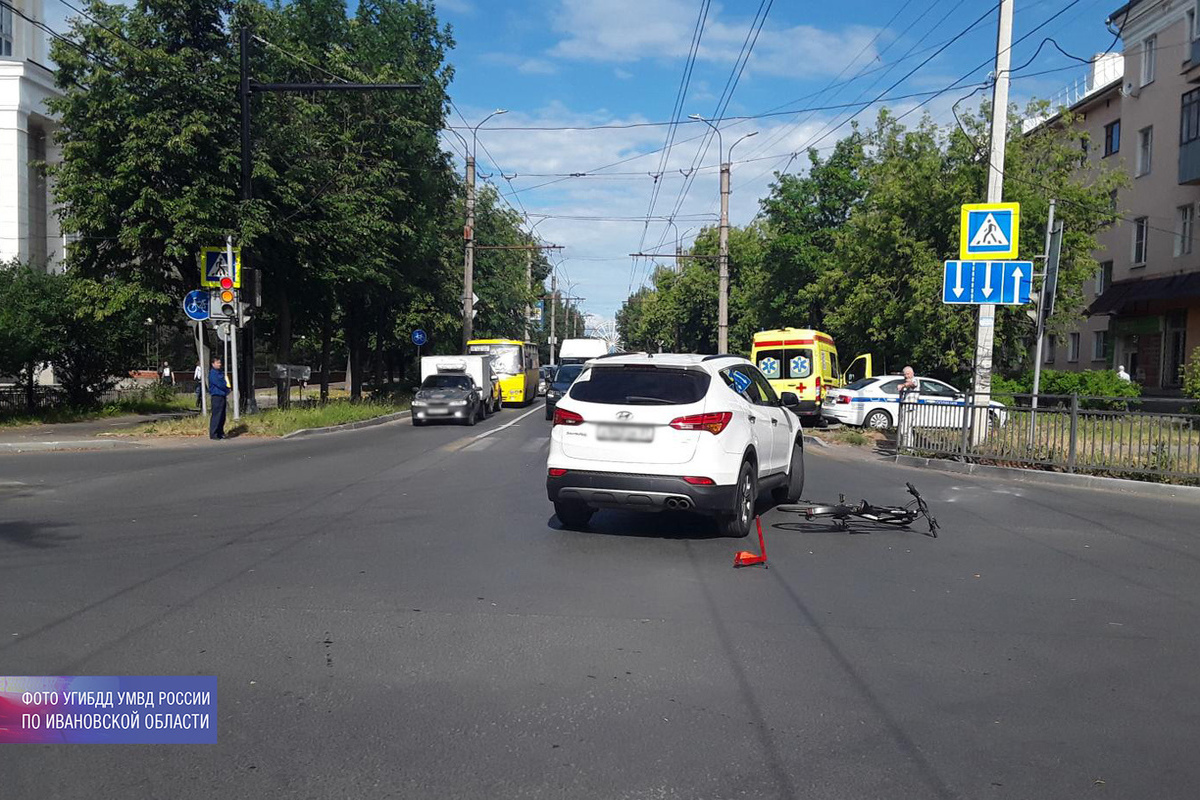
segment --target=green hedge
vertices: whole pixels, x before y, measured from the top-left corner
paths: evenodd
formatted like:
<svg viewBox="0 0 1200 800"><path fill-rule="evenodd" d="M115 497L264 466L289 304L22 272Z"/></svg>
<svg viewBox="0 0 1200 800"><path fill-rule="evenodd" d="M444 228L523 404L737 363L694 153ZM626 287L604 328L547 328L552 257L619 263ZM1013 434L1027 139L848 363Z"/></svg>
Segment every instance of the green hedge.
<svg viewBox="0 0 1200 800"><path fill-rule="evenodd" d="M1040 395L1045 396L1078 394L1082 397L1109 398L1136 398L1141 396L1141 386L1134 382L1121 379L1114 370L1064 371L1045 369L1041 371ZM1030 370L1015 377L993 377L992 391L1000 394L1032 394L1033 374ZM1081 401L1082 408L1120 407L1127 404L1122 402L1105 402L1094 400ZM1002 396L996 399L1011 405L1011 400Z"/></svg>

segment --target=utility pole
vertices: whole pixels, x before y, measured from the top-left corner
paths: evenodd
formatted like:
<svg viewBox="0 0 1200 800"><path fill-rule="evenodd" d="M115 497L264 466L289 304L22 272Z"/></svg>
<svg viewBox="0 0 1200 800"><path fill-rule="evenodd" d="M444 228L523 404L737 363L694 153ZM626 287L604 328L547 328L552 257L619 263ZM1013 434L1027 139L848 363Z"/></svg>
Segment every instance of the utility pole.
<svg viewBox="0 0 1200 800"><path fill-rule="evenodd" d="M551 278L551 307L549 345L549 359L551 367L555 365L555 346L557 342L556 331L557 288L557 276L555 271L552 271Z"/></svg>
<svg viewBox="0 0 1200 800"><path fill-rule="evenodd" d="M720 169L720 217L719 240L719 289L718 312L718 338L717 353L722 354L728 352L728 305L729 283L728 228L728 209L730 186L730 162L722 162Z"/></svg>
<svg viewBox="0 0 1200 800"><path fill-rule="evenodd" d="M414 83L396 84L365 84L343 81L332 83L260 83L250 78L249 49L252 36L248 27L242 26L239 32L240 56L240 74L239 95L241 110L241 197L247 207L253 198L251 135L252 118L251 97L254 92L379 91L415 91L423 88L421 84ZM247 406L247 413L257 412L257 406L254 389L254 315L246 324L244 365L245 381L249 390ZM244 243L241 252L242 263L239 268L247 285L247 302L254 308L261 307L259 275L249 269L250 247Z"/></svg>
<svg viewBox="0 0 1200 800"><path fill-rule="evenodd" d="M532 292L532 254L533 250L531 248L526 250L526 262L525 279L527 296L531 296ZM530 341L530 322L532 314L532 306L527 302L525 309L524 341Z"/></svg>
<svg viewBox="0 0 1200 800"><path fill-rule="evenodd" d="M726 353L728 349L728 297L729 293L728 218L728 206L730 190L730 174L733 148L743 140L757 135L757 131L751 132L736 140L729 150L727 159L724 151L720 129L709 120L693 113L688 118L704 122L717 134L720 163L720 216L719 239L719 287L718 310L718 338L717 353Z"/></svg>
<svg viewBox="0 0 1200 800"><path fill-rule="evenodd" d="M1007 129L1007 111L1009 90L1013 17L1013 0L1000 0L992 105L991 136L987 186L987 203L1002 203ZM995 304L983 304L979 306L973 388L975 406L973 432L973 442L978 443L986 436L989 421L986 412L990 399L994 344Z"/></svg>
<svg viewBox="0 0 1200 800"><path fill-rule="evenodd" d="M474 242L475 212L475 191L476 167L473 151L466 154L466 221L464 231L465 244L464 265L463 322L462 352L467 353L467 344L473 337L473 293Z"/></svg>
<svg viewBox="0 0 1200 800"><path fill-rule="evenodd" d="M473 137L469 146L466 139L451 128L450 132L457 136L464 146L466 169L466 219L464 231L465 246L464 259L463 325L462 351L467 352L467 342L473 338L474 295L473 284L474 257L476 248L474 239L476 192L476 160L477 134L480 127L493 117L507 113L506 109L497 108L471 129Z"/></svg>

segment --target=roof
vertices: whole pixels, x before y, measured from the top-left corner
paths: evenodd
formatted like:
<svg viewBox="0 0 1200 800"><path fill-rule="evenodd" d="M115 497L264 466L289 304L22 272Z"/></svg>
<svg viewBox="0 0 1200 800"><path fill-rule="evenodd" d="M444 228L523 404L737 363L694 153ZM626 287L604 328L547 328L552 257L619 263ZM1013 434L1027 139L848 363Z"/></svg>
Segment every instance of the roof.
<svg viewBox="0 0 1200 800"><path fill-rule="evenodd" d="M709 356L698 354L648 353L626 353L606 356L590 360L587 364L606 367L632 364L668 367L694 367L699 366L710 359L714 361L728 359L734 361L746 362L745 358L733 355Z"/></svg>
<svg viewBox="0 0 1200 800"><path fill-rule="evenodd" d="M1141 0L1130 0L1111 13L1107 18L1106 23L1111 23L1116 18L1123 15L1127 15L1133 8L1140 4Z"/></svg>
<svg viewBox="0 0 1200 800"><path fill-rule="evenodd" d="M1094 300L1087 310L1088 315L1119 314L1137 303L1173 299L1182 299L1200 297L1200 272L1188 273L1115 282L1107 290Z"/></svg>

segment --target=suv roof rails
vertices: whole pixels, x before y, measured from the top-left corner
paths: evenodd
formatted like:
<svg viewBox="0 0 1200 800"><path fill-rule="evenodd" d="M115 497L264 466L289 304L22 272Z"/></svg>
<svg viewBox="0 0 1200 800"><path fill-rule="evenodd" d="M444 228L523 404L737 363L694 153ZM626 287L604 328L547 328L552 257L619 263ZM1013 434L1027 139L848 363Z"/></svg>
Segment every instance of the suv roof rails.
<svg viewBox="0 0 1200 800"><path fill-rule="evenodd" d="M617 352L609 353L591 358L590 360L598 360L622 356L639 355L645 355L648 357L653 357L653 355L645 351L624 351L622 352Z"/></svg>
<svg viewBox="0 0 1200 800"><path fill-rule="evenodd" d="M702 359L703 362L707 362L713 360L724 358L742 358L742 356L731 354L714 354L706 356Z"/></svg>

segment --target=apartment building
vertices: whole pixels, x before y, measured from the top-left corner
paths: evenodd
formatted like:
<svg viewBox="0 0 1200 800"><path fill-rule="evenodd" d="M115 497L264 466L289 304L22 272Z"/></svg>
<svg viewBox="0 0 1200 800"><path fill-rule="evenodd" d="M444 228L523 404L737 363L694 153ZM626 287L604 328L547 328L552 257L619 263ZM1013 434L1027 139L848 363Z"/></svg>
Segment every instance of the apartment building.
<svg viewBox="0 0 1200 800"><path fill-rule="evenodd" d="M55 123L46 107L46 99L58 95L52 69L47 65L48 51L45 33L30 20L43 20L43 0L5 0L6 6L0 6L0 262L15 259L56 269L61 268L66 243L55 214L51 189L38 162L54 163L60 156L54 141Z"/></svg>
<svg viewBox="0 0 1200 800"><path fill-rule="evenodd" d="M1081 117L1080 127L1089 134L1089 159L1095 164L1108 164L1127 172L1130 184L1113 198L1122 220L1099 236L1096 257L1102 268L1085 289L1089 315L1077 330L1047 342L1043 363L1054 368L1067 370L1113 368L1121 363L1148 394L1170 393L1180 386L1180 369L1200 340L1200 245L1195 236L1200 199L1200 40L1197 27L1198 0L1132 0L1111 13L1108 24L1121 32L1123 66L1121 77L1096 85L1070 108Z"/></svg>

